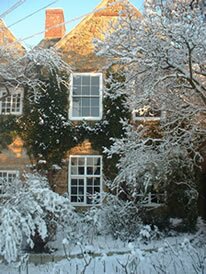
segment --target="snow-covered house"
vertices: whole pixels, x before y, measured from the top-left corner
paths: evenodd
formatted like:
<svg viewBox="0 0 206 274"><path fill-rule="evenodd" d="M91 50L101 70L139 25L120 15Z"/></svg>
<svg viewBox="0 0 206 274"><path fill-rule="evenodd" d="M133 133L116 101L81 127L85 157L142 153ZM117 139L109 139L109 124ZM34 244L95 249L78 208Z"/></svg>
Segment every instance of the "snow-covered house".
<svg viewBox="0 0 206 274"><path fill-rule="evenodd" d="M8 149L4 149L0 155L0 179L11 181L18 176L24 169L26 165L29 161L26 151L23 147L22 139L16 138L8 147ZM0 76L0 118L2 122L10 114L18 116L22 114L23 108L23 98L24 92L23 88L13 83L11 79L9 74L5 74L3 65L1 68L2 70L1 75L4 75L4 79ZM7 62L9 56L18 58L24 55L26 49L16 39L10 30L6 26L2 20L0 20L0 47L1 63ZM2 131L0 128L0 133Z"/></svg>
<svg viewBox="0 0 206 274"><path fill-rule="evenodd" d="M113 172L108 159L105 162L102 153L102 143L97 143L103 139L104 145L110 142L111 135L106 134L102 134L101 130L108 130L105 118L105 112L107 116L112 116L111 109L105 109L103 97L105 84L105 74L102 69L108 60L95 54L93 40L96 38L103 38L105 33L112 30L111 24L117 22L119 13L125 9L124 4L114 0L103 0L96 8L96 9L89 14L72 30L67 35L65 29L63 9L49 9L46 11L45 32L45 38L39 43L38 47L45 49L53 47L62 53L64 59L72 68L73 72L70 79L68 117L68 121L71 121L73 126L78 128L74 134L80 134L83 136L72 136L81 141L72 145L64 155L61 169L54 161L53 172L50 177L52 184L52 188L57 192L63 194L68 192L72 203L77 206L86 206L91 204L93 195L102 191L103 187L103 174L107 175ZM25 171L30 171L31 160L21 139L17 136L7 148L2 150L0 154L0 179L10 181L19 176ZM7 92L5 85L1 85L0 92L0 119L2 122L9 113L19 117L24 111L23 100L24 92L20 87L12 91L11 95L3 97ZM147 109L135 110L132 114L134 120L138 121L142 119L140 111L144 112L144 120L158 123L160 119L166 113L154 112L150 115L151 111ZM4 25L1 20L0 45L2 45L6 42L14 43L15 39L11 33ZM89 136L87 129L80 133L78 126L83 125L92 129ZM16 45L21 56L24 52L24 49L18 41ZM134 11L137 16L140 16L139 11L127 1L125 1ZM113 122L110 126L110 133L116 130L117 125ZM45 159L39 156L38 163L44 166ZM110 104L110 108L116 108L117 113L119 110L119 106ZM95 134L100 136L96 143L91 139L95 138ZM44 132L44 125L42 122L42 129ZM97 129L97 134L93 131ZM151 195L149 195L151 201Z"/></svg>
<svg viewBox="0 0 206 274"><path fill-rule="evenodd" d="M103 104L104 82L104 76L102 72L102 68L106 61L102 57L95 55L93 42L94 38L102 38L105 32L111 29L111 24L117 21L120 12L125 9L125 4L112 0L104 0L71 31L65 35L65 30L63 10L59 9L50 9L46 11L46 27L45 36L38 46L42 48L48 48L53 47L62 53L65 61L71 65L73 71L70 83L68 118L75 125L83 121L88 121L94 124L102 120L104 112ZM55 175L55 183L54 190L62 194L68 191L71 201L75 205L79 205L83 206L91 204L91 196L95 193L100 193L103 188L103 158L99 150L93 147L91 141L84 135L82 142L74 146L66 153L64 165ZM16 138L9 146L0 153L0 178L11 181L14 178L20 175L22 171L27 170L30 164L30 160L20 138ZM23 101L23 91L17 91L17 94L6 97L0 101L0 110L1 118L7 114L21 115L24 110ZM124 1L131 6L138 17L140 15L139 11L127 1ZM2 93L5 88L1 88Z"/></svg>

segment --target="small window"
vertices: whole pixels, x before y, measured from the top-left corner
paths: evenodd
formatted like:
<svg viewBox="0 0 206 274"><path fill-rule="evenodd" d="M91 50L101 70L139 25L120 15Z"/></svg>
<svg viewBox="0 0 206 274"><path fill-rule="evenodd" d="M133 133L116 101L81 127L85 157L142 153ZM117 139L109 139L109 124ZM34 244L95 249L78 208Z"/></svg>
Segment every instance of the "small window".
<svg viewBox="0 0 206 274"><path fill-rule="evenodd" d="M69 167L69 194L71 203L78 205L88 205L99 204L101 203L102 181L102 156L89 155L85 156L86 155L76 155L74 156L70 156Z"/></svg>
<svg viewBox="0 0 206 274"><path fill-rule="evenodd" d="M137 109L136 109L132 112L132 116L134 121L159 121L165 114L165 112L158 109L152 108L149 106L144 106L144 107Z"/></svg>
<svg viewBox="0 0 206 274"><path fill-rule="evenodd" d="M98 73L84 73L78 74L76 73L72 75L71 86L70 99L70 103L69 118L72 120L80 120L84 119L89 120L100 120L102 117L102 74Z"/></svg>
<svg viewBox="0 0 206 274"><path fill-rule="evenodd" d="M10 184L11 183L15 180L18 179L19 175L19 171L17 170L0 170L0 194L3 194L4 192L4 191L6 184Z"/></svg>
<svg viewBox="0 0 206 274"><path fill-rule="evenodd" d="M5 115L11 114L16 115L20 115L22 114L23 102L23 91L24 90L20 89L13 91L11 91L11 94L7 96L7 91L3 88L1 88L0 93L0 98L4 97L4 98L0 100L0 114Z"/></svg>

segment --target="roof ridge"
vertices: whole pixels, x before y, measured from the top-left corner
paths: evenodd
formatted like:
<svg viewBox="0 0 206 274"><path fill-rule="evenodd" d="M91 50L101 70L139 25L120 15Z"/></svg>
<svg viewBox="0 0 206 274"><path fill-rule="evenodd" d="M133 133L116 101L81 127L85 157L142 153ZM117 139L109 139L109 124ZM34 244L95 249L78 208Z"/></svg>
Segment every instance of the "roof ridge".
<svg viewBox="0 0 206 274"><path fill-rule="evenodd" d="M24 46L20 43L13 33L7 26L3 19L1 17L0 20L0 46L7 45L14 43L14 48L15 46L15 44L18 51L23 52L21 53L25 52L25 50Z"/></svg>

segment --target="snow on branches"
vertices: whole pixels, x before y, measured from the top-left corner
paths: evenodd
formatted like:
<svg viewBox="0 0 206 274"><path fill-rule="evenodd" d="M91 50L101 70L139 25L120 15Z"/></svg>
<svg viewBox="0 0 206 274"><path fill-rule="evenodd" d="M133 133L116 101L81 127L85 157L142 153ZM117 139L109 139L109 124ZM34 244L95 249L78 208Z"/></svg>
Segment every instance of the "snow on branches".
<svg viewBox="0 0 206 274"><path fill-rule="evenodd" d="M63 72L69 74L71 71L70 66L64 62L60 54L54 49L49 49L35 48L29 51L22 54L19 54L12 45L7 45L3 46L0 46L0 85L5 88L7 92L6 96L11 95L14 91L20 87L23 88L29 88L35 94L44 84L40 76L44 75L46 78L48 74L55 71ZM4 97L0 97L0 100L4 99L5 95ZM66 83L62 80L66 86L69 83ZM58 80L61 82L61 79Z"/></svg>
<svg viewBox="0 0 206 274"><path fill-rule="evenodd" d="M49 230L47 220L48 213L53 217L49 222L58 223L62 223L65 219L70 220L74 217L73 208L70 204L68 199L50 190L47 179L37 174L30 174L26 176L26 181L24 182L17 180L11 183L3 184L2 192L0 196L1 201L0 208L0 255L9 263L19 260L22 253L22 248L25 247L25 241L30 248L34 248L34 238L37 232L43 241L49 236Z"/></svg>
<svg viewBox="0 0 206 274"><path fill-rule="evenodd" d="M128 96L127 103L132 113L135 109L139 114L141 109L151 109L155 112L160 114L160 121L155 123L145 122L146 111L142 115L142 122L132 122L133 126L129 125L126 137L115 141L113 146L107 151L110 156L114 154L120 155L119 172L112 186L120 191L124 191L128 197L135 200L137 192L146 192L172 183L187 185L189 189L196 188L195 168L200 165L202 158L199 152L200 146L205 140L206 90L206 31L205 19L200 5L191 6L189 0L181 1L177 0L171 1L146 1L144 14L140 17L133 15L131 11L126 10L125 16L121 16L114 32L107 35L103 41L95 41L98 54L107 57L111 65L116 65L125 74L125 92ZM156 133L150 129L156 127ZM142 124L138 128L138 123Z"/></svg>

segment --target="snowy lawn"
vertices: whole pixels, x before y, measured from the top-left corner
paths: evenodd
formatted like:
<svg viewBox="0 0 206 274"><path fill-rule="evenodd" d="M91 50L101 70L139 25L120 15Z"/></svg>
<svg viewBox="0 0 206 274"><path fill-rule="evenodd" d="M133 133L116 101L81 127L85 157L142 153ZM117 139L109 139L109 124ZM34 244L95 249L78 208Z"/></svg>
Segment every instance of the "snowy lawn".
<svg viewBox="0 0 206 274"><path fill-rule="evenodd" d="M59 248L51 254L32 255L30 258L30 263L26 263L20 267L17 265L8 266L3 264L0 267L0 273L5 274L14 274L18 273L27 274L42 274L46 273L55 274L78 274L82 273L89 274L111 274L115 273L136 274L158 273L181 274L206 273L206 249L203 243L205 235L202 230L195 234L183 234L173 237L168 237L163 239L144 242L139 240L134 242L128 243L113 239L109 236L92 239L91 243L83 245L79 243L74 246L70 245L66 240L61 241L63 235L59 235L55 241L50 244L54 248Z"/></svg>

